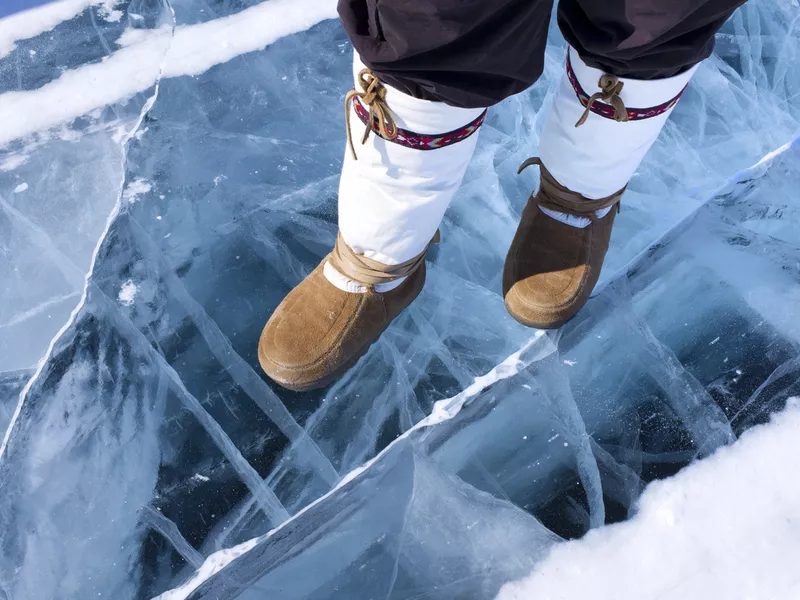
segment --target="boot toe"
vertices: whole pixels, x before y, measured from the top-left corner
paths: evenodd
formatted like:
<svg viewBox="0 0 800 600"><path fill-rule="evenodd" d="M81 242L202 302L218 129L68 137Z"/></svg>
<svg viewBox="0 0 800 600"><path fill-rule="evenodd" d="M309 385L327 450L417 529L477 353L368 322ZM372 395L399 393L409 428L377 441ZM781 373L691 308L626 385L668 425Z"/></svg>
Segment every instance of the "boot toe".
<svg viewBox="0 0 800 600"><path fill-rule="evenodd" d="M302 391L316 387L317 374L313 368L323 357L318 346L307 346L300 337L290 335L292 331L296 331L302 327L302 321L285 315L276 314L268 322L262 332L258 347L259 362L263 370L270 378L283 387L296 391Z"/></svg>
<svg viewBox="0 0 800 600"><path fill-rule="evenodd" d="M325 280L319 268L292 291L277 308L265 326L261 334L258 347L258 356L261 367L269 377L287 389L302 391L324 386L330 374L338 369L341 356L340 343L347 330L346 316L348 303L358 303L358 297L339 290Z"/></svg>
<svg viewBox="0 0 800 600"><path fill-rule="evenodd" d="M504 297L507 310L512 317L523 325L540 329L556 329L565 323L577 313L586 301L584 290L585 269L571 269L566 271L538 274L513 280L505 289Z"/></svg>

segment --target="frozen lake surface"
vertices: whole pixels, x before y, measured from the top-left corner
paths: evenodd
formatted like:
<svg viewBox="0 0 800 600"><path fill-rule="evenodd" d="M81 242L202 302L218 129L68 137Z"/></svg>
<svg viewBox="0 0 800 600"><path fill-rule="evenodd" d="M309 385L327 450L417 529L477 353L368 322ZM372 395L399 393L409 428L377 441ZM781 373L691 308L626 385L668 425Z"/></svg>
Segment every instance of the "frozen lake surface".
<svg viewBox="0 0 800 600"><path fill-rule="evenodd" d="M588 564L610 574L633 559L621 550L645 547L665 522L672 525L649 565L663 563L646 590L630 584L631 599L710 597L702 579L677 559L697 553L696 565L743 543L751 551L705 571L732 582L725 598L747 597L738 575L787 599L797 589L774 556L798 556L800 541L780 525L800 517L793 461L800 438L797 408L783 408L800 390L800 10L790 1L750 0L719 33L716 54L703 64L626 193L600 286L581 315L555 334L525 329L507 315L500 292L502 263L536 174L514 175L519 164L537 151L540 112L563 68L564 42L553 26L544 76L534 87L492 109L462 187L442 225L442 244L431 253L426 289L353 370L328 390L301 394L284 391L262 376L256 360L257 336L272 310L332 247L336 232L336 192L344 145L343 98L350 86L351 48L328 0L65 0L0 22L0 433L0 600L113 598L470 599L563 596L611 598ZM736 536L710 517L728 509ZM749 546L759 530L772 544ZM688 497L686 509L667 500Z"/></svg>

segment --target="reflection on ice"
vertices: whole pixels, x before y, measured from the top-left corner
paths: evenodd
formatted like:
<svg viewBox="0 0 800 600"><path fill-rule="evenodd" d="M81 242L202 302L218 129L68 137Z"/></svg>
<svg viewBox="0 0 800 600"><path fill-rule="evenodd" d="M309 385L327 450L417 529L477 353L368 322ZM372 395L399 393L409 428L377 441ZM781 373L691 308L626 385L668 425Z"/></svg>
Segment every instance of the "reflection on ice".
<svg viewBox="0 0 800 600"><path fill-rule="evenodd" d="M530 571L553 545L600 525L629 518L644 487L727 444L799 393L798 266L798 144L753 166L800 132L800 75L792 66L800 48L790 5L753 0L728 23L717 54L702 68L627 193L600 290L579 317L557 334L534 335L507 317L499 292L502 261L523 204L536 180L512 175L537 146L538 114L564 59L558 36L553 34L544 78L529 91L493 109L463 187L446 218L424 292L354 369L327 391L301 394L285 392L261 377L255 355L257 335L271 310L334 244L336 180L344 147L341 100L347 88L350 48L336 22L327 21L295 34L333 12L329 3L308 0L252 39L252 11L289 10L281 2L174 2L175 35L160 32L174 18L167 5L137 0L119 3L120 22L107 23L94 7L17 46L0 64L0 106L14 107L24 135L0 148L0 252L9 258L0 267L0 427L14 419L0 463L0 598L149 598L155 596L204 598L261 597L279 589L282 598L486 598ZM101 108L39 122L22 107L91 65L110 77ZM138 27L142 43L163 40L157 56L164 78L113 89L113 80L152 71L152 61L130 72L112 41ZM191 71L168 48L201 48L205 32L219 30L241 42ZM13 61L36 47L47 57L27 81L15 81ZM77 35L106 37L112 58L68 50ZM33 379L34 367L81 298L82 304ZM117 199L120 213L97 244Z"/></svg>

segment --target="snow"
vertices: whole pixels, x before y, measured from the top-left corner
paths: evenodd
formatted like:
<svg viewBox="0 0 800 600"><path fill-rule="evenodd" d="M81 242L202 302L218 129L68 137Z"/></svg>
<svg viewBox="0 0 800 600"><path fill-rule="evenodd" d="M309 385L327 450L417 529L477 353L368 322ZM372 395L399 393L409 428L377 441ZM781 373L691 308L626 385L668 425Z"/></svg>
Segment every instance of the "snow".
<svg viewBox="0 0 800 600"><path fill-rule="evenodd" d="M186 0L169 3L120 2L41 19L9 42L17 46L0 64L0 350L0 574L0 598L154 598L491 598L532 581L571 590L558 556L573 555L592 586L592 566L636 548L661 552L636 533L652 526L674 534L662 549L679 553L652 583L678 580L687 597L703 573L683 576L691 562L721 569L739 559L736 582L769 574L769 547L746 563L739 551L717 558L715 542L758 544L792 506L764 499L788 497L795 485L785 474L797 409L780 410L800 392L800 237L797 193L800 125L797 8L774 0L750 0L722 30L716 54L702 66L626 194L601 284L580 317L556 333L538 334L518 325L506 313L499 290L503 259L536 174L514 175L519 164L537 151L539 116L563 67L563 43L553 26L543 78L532 89L492 109L463 185L442 226L443 243L431 253L425 290L354 369L326 391L290 394L262 377L254 354L260 328L282 297L329 251L336 234L336 188L344 147L342 99L349 86L350 48L330 1L207 2ZM754 452L764 468L729 503L748 523L725 526L719 503L704 524L699 517L729 484L730 462L747 470ZM788 526L778 537L784 556L796 552ZM619 535L630 536L632 549L616 547ZM688 551L677 544L699 537Z"/></svg>
<svg viewBox="0 0 800 600"><path fill-rule="evenodd" d="M0 170L6 172L11 171L22 165L27 161L29 157L23 154L11 154L0 163Z"/></svg>
<svg viewBox="0 0 800 600"><path fill-rule="evenodd" d="M137 179L127 184L122 195L123 200L129 203L133 203L137 201L141 195L147 194L152 189L152 185L143 179Z"/></svg>
<svg viewBox="0 0 800 600"><path fill-rule="evenodd" d="M169 47L171 39L171 30L165 27L154 31L145 39L134 45L122 48L104 61L64 72L58 79L35 90L0 94L0 114L15 114L18 118L4 126L0 136L0 146L21 137L65 123L101 107L124 99L153 86L159 77L162 58Z"/></svg>
<svg viewBox="0 0 800 600"><path fill-rule="evenodd" d="M215 66L242 54L262 49L281 37L307 29L320 21L335 17L335 2L328 0L270 0L229 16L194 25L177 27L173 32L171 27L165 26L133 36L129 33L121 41L123 46L100 63L82 66L65 72L56 80L35 90L0 94L0 114L13 114L17 118L0 128L0 147L16 139L68 122L94 110L123 100L154 85L159 77L175 77L200 74ZM56 15L74 14L66 8ZM116 15L120 11L112 11L108 15Z"/></svg>
<svg viewBox="0 0 800 600"><path fill-rule="evenodd" d="M132 305L139 290L135 283L131 280L129 280L121 286L118 296L119 301L126 306L130 306Z"/></svg>
<svg viewBox="0 0 800 600"><path fill-rule="evenodd" d="M0 59L5 58L14 50L18 41L34 37L52 30L61 23L77 16L89 6L101 3L97 0L61 0L52 3L0 19Z"/></svg>
<svg viewBox="0 0 800 600"><path fill-rule="evenodd" d="M100 8L99 12L102 18L109 22L118 22L123 18L124 14L121 10L116 10L115 7L121 4L124 0L104 0L99 2Z"/></svg>
<svg viewBox="0 0 800 600"><path fill-rule="evenodd" d="M583 539L557 545L526 579L505 585L495 600L562 600L586 598L609 600L656 598L667 600L717 599L800 598L800 583L795 565L800 547L800 481L792 475L800 448L800 398L792 398L785 411L773 417L771 424L758 426L745 433L738 442L683 470L671 479L651 484L640 498L637 516L630 521L589 532Z"/></svg>

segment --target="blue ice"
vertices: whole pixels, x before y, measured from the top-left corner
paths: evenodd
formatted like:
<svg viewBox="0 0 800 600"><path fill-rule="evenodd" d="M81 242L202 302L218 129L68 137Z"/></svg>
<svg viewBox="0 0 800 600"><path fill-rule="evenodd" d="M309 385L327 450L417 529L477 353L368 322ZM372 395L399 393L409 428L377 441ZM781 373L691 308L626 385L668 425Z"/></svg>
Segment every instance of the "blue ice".
<svg viewBox="0 0 800 600"><path fill-rule="evenodd" d="M515 176L521 161L537 152L539 116L563 65L564 42L553 26L544 76L533 88L491 110L475 158L442 227L443 244L431 254L427 288L352 371L326 391L289 393L262 377L254 354L260 328L283 296L317 264L336 238L336 184L344 150L343 107L352 50L329 1L66 0L48 23L0 28L0 326L0 568L0 599L171 598L492 598L505 583L526 576L556 544L632 516L643 488L728 444L800 393L800 142L800 11L789 2L751 0L723 27L715 54L703 65L627 192L599 289L582 314L555 335L524 329L506 314L500 292L501 263L536 175Z"/></svg>

